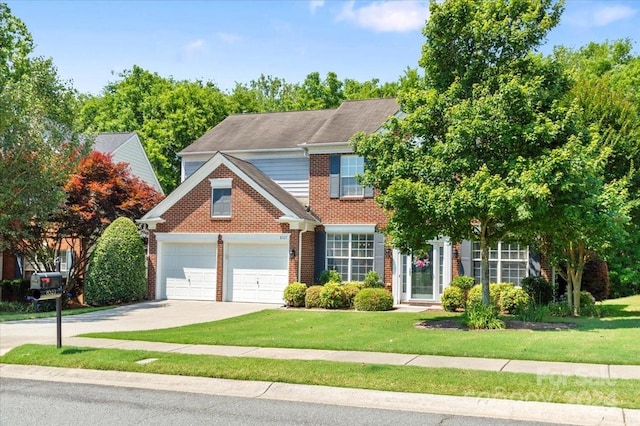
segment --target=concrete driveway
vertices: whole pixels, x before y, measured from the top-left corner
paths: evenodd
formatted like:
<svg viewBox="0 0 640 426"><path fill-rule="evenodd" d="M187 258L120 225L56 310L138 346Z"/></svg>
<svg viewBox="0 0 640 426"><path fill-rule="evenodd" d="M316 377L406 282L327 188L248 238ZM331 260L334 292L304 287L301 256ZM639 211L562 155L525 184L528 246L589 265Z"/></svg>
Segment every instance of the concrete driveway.
<svg viewBox="0 0 640 426"><path fill-rule="evenodd" d="M267 304L245 303L164 300L160 301L144 302L96 312L62 317L62 344L65 345L65 338L91 332L126 331L165 328L218 320L241 315L266 309L278 309L280 305ZM12 348L27 343L56 344L56 317L43 319L4 322L0 323L0 356Z"/></svg>

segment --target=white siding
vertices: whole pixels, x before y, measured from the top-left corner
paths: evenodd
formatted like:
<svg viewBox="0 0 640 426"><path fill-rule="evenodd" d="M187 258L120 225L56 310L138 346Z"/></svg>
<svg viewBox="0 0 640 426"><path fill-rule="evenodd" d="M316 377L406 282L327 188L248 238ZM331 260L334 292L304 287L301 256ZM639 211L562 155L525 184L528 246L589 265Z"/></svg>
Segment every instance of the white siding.
<svg viewBox="0 0 640 426"><path fill-rule="evenodd" d="M113 162L124 162L129 164L132 174L162 193L159 183L139 140L137 137L133 137L113 152Z"/></svg>
<svg viewBox="0 0 640 426"><path fill-rule="evenodd" d="M284 189L297 198L308 198L309 194L309 159L306 157L282 157L278 158L259 158L247 159ZM183 181L185 180L207 161L203 160L189 160L183 159L183 168L184 176Z"/></svg>
<svg viewBox="0 0 640 426"><path fill-rule="evenodd" d="M187 161L183 160L183 165L184 175L182 180L184 181L185 180L206 162L206 160L198 161Z"/></svg>
<svg viewBox="0 0 640 426"><path fill-rule="evenodd" d="M309 160L306 156L301 158L282 158L260 159L250 160L254 165L278 184L294 196L300 198L307 198L309 195Z"/></svg>

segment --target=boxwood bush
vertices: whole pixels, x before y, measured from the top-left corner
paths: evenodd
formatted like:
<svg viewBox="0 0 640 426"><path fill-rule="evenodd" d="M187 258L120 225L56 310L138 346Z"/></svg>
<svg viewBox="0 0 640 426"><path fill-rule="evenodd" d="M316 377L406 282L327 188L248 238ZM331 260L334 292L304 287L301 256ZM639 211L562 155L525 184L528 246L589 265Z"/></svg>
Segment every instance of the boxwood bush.
<svg viewBox="0 0 640 426"><path fill-rule="evenodd" d="M305 296L305 308L320 308L321 306L320 292L324 287L320 285L315 285L307 288Z"/></svg>
<svg viewBox="0 0 640 426"><path fill-rule="evenodd" d="M284 299L287 306L294 307L305 307L305 298L307 289L307 285L303 283L297 282L293 282L286 287L284 291Z"/></svg>
<svg viewBox="0 0 640 426"><path fill-rule="evenodd" d="M342 285L334 282L329 282L323 286L319 294L321 306L326 309L337 309L347 307L347 299L346 294Z"/></svg>
<svg viewBox="0 0 640 426"><path fill-rule="evenodd" d="M88 304L95 305L115 304L140 300L146 295L147 285L145 270L145 249L136 226L131 219L123 217L117 219L108 226L97 242L88 265L85 287L85 299Z"/></svg>
<svg viewBox="0 0 640 426"><path fill-rule="evenodd" d="M369 271L366 275L364 281L364 288L383 288L384 286L380 274L374 271Z"/></svg>
<svg viewBox="0 0 640 426"><path fill-rule="evenodd" d="M442 308L446 311L455 312L457 309L465 307L465 294L461 288L457 287L450 286L445 289L441 297L441 302Z"/></svg>
<svg viewBox="0 0 640 426"><path fill-rule="evenodd" d="M503 311L507 311L511 314L515 315L519 315L526 309L530 302L529 296L521 287L511 287L500 293L500 307Z"/></svg>
<svg viewBox="0 0 640 426"><path fill-rule="evenodd" d="M353 307L354 303L354 299L358 292L363 289L363 283L354 281L352 282L348 282L343 284L343 290L345 294L346 303L345 307Z"/></svg>
<svg viewBox="0 0 640 426"><path fill-rule="evenodd" d="M319 279L319 283L320 285L324 285L330 282L341 283L342 281L342 277L340 273L338 271L334 270L325 270L321 272Z"/></svg>
<svg viewBox="0 0 640 426"><path fill-rule="evenodd" d="M387 311L393 309L393 296L388 290L379 288L366 288L359 291L354 300L354 305L357 310L362 311Z"/></svg>

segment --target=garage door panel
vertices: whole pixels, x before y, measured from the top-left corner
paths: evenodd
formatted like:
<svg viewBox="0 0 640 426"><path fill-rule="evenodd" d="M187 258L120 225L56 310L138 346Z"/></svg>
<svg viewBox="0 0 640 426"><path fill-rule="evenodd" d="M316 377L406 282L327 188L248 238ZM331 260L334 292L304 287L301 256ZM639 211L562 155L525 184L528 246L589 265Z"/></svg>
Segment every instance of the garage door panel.
<svg viewBox="0 0 640 426"><path fill-rule="evenodd" d="M164 243L162 247L161 260L162 265L160 282L165 286L166 298L171 299L215 300L216 290L216 245L199 243Z"/></svg>
<svg viewBox="0 0 640 426"><path fill-rule="evenodd" d="M231 280L228 287L231 293L229 299L233 301L245 302L282 303L284 289L288 283L288 244L243 244L229 244L229 263L228 270Z"/></svg>

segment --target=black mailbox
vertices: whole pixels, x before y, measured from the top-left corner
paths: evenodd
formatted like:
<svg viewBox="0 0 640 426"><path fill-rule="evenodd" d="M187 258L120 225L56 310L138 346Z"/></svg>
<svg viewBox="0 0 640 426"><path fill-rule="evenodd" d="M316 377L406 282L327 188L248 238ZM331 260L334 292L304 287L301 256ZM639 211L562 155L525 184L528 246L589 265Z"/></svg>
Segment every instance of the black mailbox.
<svg viewBox="0 0 640 426"><path fill-rule="evenodd" d="M62 294L62 274L59 272L39 272L32 274L30 282L31 296L35 299L49 299L57 297Z"/></svg>

